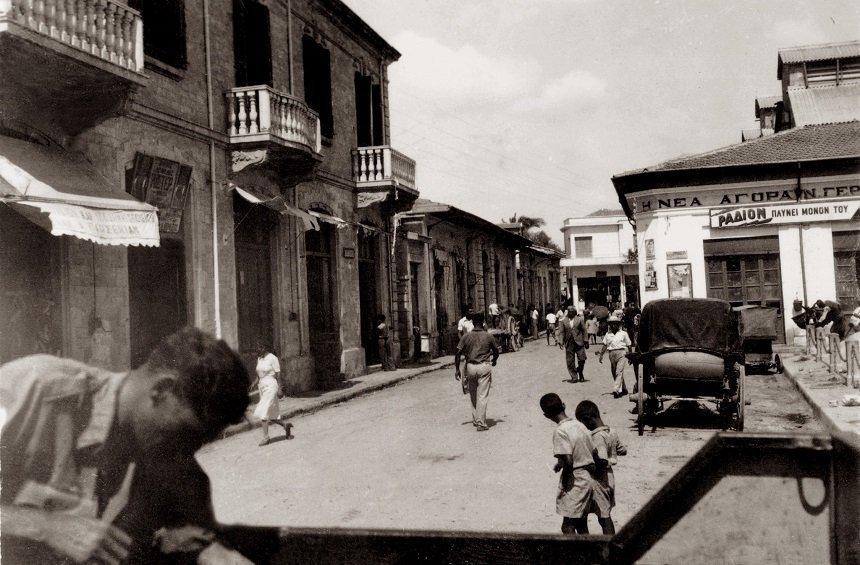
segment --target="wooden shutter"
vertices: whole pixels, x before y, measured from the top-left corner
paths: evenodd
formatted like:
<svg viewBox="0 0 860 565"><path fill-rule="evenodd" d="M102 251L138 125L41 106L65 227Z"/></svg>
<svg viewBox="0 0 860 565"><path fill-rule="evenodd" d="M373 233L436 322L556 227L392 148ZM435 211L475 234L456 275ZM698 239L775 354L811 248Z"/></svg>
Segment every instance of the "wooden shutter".
<svg viewBox="0 0 860 565"><path fill-rule="evenodd" d="M248 81L249 77L248 60L249 55L248 50L248 11L247 7L248 3L246 0L233 0L233 21L234 55L235 81L237 86L250 86Z"/></svg>
<svg viewBox="0 0 860 565"><path fill-rule="evenodd" d="M381 145L384 143L383 138L383 122L384 110L383 106L381 85L377 84L372 84L372 109L373 145Z"/></svg>
<svg viewBox="0 0 860 565"><path fill-rule="evenodd" d="M371 128L371 109L370 78L362 75L356 71L355 76L356 123L357 139L357 145L360 147L369 146L374 144Z"/></svg>

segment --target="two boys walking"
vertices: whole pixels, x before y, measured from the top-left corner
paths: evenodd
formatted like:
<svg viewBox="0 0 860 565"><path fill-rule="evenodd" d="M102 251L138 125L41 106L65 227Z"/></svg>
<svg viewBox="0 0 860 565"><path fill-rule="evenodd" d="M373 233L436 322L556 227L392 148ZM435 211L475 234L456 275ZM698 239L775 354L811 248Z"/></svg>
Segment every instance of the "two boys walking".
<svg viewBox="0 0 860 565"><path fill-rule="evenodd" d="M540 398L540 405L545 417L555 422L557 426L553 434L553 452L557 460L554 470L561 473L555 511L563 517L562 532L568 534L588 534L587 516L591 513L596 513L604 534L614 534L615 530L610 511L615 505L615 483L612 467L617 461L617 455L626 455L626 448L621 442L616 433L603 423L597 405L589 400L581 401L575 410L575 421L566 414L565 405L557 394L549 393Z"/></svg>

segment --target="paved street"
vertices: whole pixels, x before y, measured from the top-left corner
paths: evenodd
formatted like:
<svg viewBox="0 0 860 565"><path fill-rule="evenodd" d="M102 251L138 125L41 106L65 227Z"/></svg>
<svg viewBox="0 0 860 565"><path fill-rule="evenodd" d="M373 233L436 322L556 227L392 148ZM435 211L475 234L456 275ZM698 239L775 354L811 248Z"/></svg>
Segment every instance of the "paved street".
<svg viewBox="0 0 860 565"><path fill-rule="evenodd" d="M468 403L447 369L295 419L295 439L258 447L258 430L237 435L205 448L198 456L212 479L218 520L261 525L505 531L556 533L560 524L553 507L557 477L552 471L551 436L553 425L539 412L538 399L544 392L557 391L571 409L584 397L598 402L606 422L617 429L630 450L616 468L618 505L613 514L621 526L715 430L691 427L697 424L689 419L638 438L626 399L613 399L609 393L608 360L602 365L590 357L584 383L568 384L562 351L538 342L515 354L503 355L495 372L488 414L492 429L478 434L471 425ZM822 431L808 406L782 375L749 376L746 386L753 403L747 407L747 431Z"/></svg>

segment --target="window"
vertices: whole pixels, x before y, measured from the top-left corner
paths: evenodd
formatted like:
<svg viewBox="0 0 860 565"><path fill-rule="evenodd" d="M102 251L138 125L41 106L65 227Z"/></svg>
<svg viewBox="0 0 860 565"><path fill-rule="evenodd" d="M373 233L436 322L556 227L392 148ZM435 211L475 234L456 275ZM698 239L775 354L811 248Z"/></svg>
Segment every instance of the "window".
<svg viewBox="0 0 860 565"><path fill-rule="evenodd" d="M306 35L303 39L303 58L305 99L308 105L319 114L321 131L323 136L331 138L334 132L332 105L331 68L331 59L329 50L316 43L312 38Z"/></svg>
<svg viewBox="0 0 860 565"><path fill-rule="evenodd" d="M187 55L186 46L184 0L129 0L129 6L140 12L144 23L144 52L147 56L177 68L187 69Z"/></svg>
<svg viewBox="0 0 860 565"><path fill-rule="evenodd" d="M234 57L236 86L272 85L272 69L269 14L268 8L253 0L234 0L233 5Z"/></svg>
<svg viewBox="0 0 860 565"><path fill-rule="evenodd" d="M852 232L833 232L834 258L837 300L842 306L845 311L850 311L860 305L860 231Z"/></svg>
<svg viewBox="0 0 860 565"><path fill-rule="evenodd" d="M587 236L585 237L575 237L574 240L575 257L592 257L592 236Z"/></svg>

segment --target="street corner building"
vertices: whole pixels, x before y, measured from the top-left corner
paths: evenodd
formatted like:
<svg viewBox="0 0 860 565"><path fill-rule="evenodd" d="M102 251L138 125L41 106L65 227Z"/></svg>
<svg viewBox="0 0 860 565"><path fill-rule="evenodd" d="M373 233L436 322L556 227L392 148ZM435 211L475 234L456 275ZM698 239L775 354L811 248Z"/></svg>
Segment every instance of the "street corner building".
<svg viewBox="0 0 860 565"><path fill-rule="evenodd" d="M860 79L860 41L783 49L778 55L778 72L783 94L755 99L755 112L760 128L743 131L741 143L697 155L686 156L651 167L615 175L612 179L625 213L635 222L640 288L643 302L666 297L712 297L726 300L734 305L755 304L779 309L781 341L800 344L806 336L791 320L792 304L797 299L808 305L819 299L838 301L847 312L860 305Z"/></svg>
<svg viewBox="0 0 860 565"><path fill-rule="evenodd" d="M573 304L581 310L590 305L597 305L612 308L616 303L625 304L629 301L639 305L639 279L634 228L623 210L602 209L583 217L572 217L565 220L561 229L564 239L565 257L560 263L565 270L567 287Z"/></svg>
<svg viewBox="0 0 860 565"><path fill-rule="evenodd" d="M549 302L557 303L561 288L560 281L559 253L536 244L527 238L521 224L497 224L451 205L418 198L409 211L400 215L400 227L396 258L398 283L397 300L401 355L405 359L416 359L423 355L431 357L454 353L459 339L457 323L468 308L489 315L489 306L494 303L503 309L514 307L524 313L526 305L533 304L542 309Z"/></svg>
<svg viewBox="0 0 860 565"><path fill-rule="evenodd" d="M0 313L5 321L0 342L0 362L39 351L66 356L117 370L139 365L159 339L188 324L221 336L252 364L254 345L260 341L279 355L291 392L319 388L364 372L374 360L373 320L380 314L394 314L397 282L392 264L396 214L409 210L417 197L414 161L391 147L389 138L388 67L400 54L339 0L273 2L252 0L89 2L78 0L42 4L11 0L0 7L0 204Z"/></svg>

